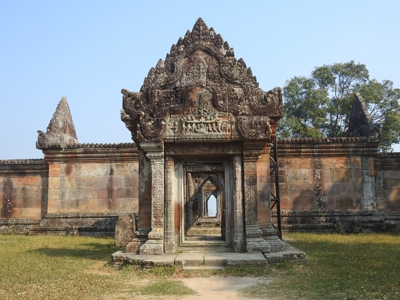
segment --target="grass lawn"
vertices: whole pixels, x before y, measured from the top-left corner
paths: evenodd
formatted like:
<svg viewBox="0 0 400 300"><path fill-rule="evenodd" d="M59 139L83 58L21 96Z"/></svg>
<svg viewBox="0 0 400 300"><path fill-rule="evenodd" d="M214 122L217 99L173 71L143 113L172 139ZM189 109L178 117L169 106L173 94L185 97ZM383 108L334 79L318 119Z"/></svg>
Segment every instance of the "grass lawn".
<svg viewBox="0 0 400 300"><path fill-rule="evenodd" d="M0 299L123 299L155 297L164 295L172 297L196 294L193 290L184 287L178 278L187 277L208 277L213 275L228 276L261 276L269 278L272 282L250 287L242 291L241 295L251 297L286 299L400 299L400 235L388 234L360 234L356 235L320 234L287 234L293 241L292 245L307 253L306 263L300 264L286 263L280 266L272 265L265 269L255 269L250 267L228 268L223 271L212 271L186 272L173 268L158 268L143 270L137 267L128 266L118 270L107 265L111 253L118 250L113 244L113 238L0 235Z"/></svg>

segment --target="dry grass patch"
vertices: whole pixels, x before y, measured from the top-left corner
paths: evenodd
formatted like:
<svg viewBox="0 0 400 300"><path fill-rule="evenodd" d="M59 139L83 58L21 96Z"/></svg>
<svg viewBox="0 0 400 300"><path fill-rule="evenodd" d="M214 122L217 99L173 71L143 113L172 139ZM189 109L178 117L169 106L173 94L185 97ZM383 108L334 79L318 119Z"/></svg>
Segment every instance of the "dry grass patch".
<svg viewBox="0 0 400 300"><path fill-rule="evenodd" d="M125 266L119 270L108 266L110 255L119 249L114 246L114 239L108 238L45 236L28 236L10 235L0 236L0 299L153 299L164 297L171 299L195 294L194 290L185 286L181 280L199 277L214 279L210 276L241 277L256 277L266 280L262 283L242 290L241 295L247 297L255 297L273 299L400 299L400 234L366 234L350 235L328 234L288 234L294 240L293 245L307 254L306 263L302 264L286 263L282 265L271 265L265 269L246 266L213 271L203 270L187 272L174 267L142 269L138 266Z"/></svg>

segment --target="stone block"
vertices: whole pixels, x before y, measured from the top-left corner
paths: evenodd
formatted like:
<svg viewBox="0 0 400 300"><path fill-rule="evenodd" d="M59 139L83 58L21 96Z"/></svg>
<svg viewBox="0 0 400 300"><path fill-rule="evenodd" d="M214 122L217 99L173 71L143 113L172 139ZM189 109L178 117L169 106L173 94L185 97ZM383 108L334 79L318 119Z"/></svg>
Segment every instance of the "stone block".
<svg viewBox="0 0 400 300"><path fill-rule="evenodd" d="M96 199L96 211L112 211L114 212L118 210L118 200L114 199L110 198L112 199Z"/></svg>
<svg viewBox="0 0 400 300"><path fill-rule="evenodd" d="M298 210L306 210L315 208L314 193L309 192L302 194L299 196L293 199L291 199L291 209Z"/></svg>
<svg viewBox="0 0 400 300"><path fill-rule="evenodd" d="M100 189L106 189L110 187L112 188L112 176L99 176L98 179L97 187Z"/></svg>
<svg viewBox="0 0 400 300"><path fill-rule="evenodd" d="M286 168L296 169L301 168L308 169L312 167L313 165L313 158L309 157L305 157L295 156L297 157L283 158L285 159L279 158L279 167ZM282 164L281 166L281 162L282 160Z"/></svg>
<svg viewBox="0 0 400 300"><path fill-rule="evenodd" d="M366 197L374 197L375 195L375 185L374 183L370 183L364 182L363 185L363 196Z"/></svg>
<svg viewBox="0 0 400 300"><path fill-rule="evenodd" d="M61 177L60 180L60 188L65 189L77 188L78 186L78 179L77 177L73 177L67 176L69 177Z"/></svg>
<svg viewBox="0 0 400 300"><path fill-rule="evenodd" d="M374 172L374 158L372 157L364 157L366 156L362 157L362 169L364 170L368 170L372 173ZM374 174L370 174L372 175Z"/></svg>
<svg viewBox="0 0 400 300"><path fill-rule="evenodd" d="M363 181L361 170L362 169L351 169L352 179L353 182L360 183Z"/></svg>
<svg viewBox="0 0 400 300"><path fill-rule="evenodd" d="M322 169L321 170L321 181L324 183L330 183L330 169L328 168L324 168Z"/></svg>
<svg viewBox="0 0 400 300"><path fill-rule="evenodd" d="M63 165L61 169L61 176L64 177L76 177L78 174L78 164L76 163L67 163Z"/></svg>
<svg viewBox="0 0 400 300"><path fill-rule="evenodd" d="M49 177L59 177L61 173L61 165L59 164L49 164Z"/></svg>
<svg viewBox="0 0 400 300"><path fill-rule="evenodd" d="M359 197L359 198L363 196L363 183L353 182L353 196L355 197Z"/></svg>
<svg viewBox="0 0 400 300"><path fill-rule="evenodd" d="M361 157L359 156L351 156L351 168L355 168L357 169L361 168Z"/></svg>
<svg viewBox="0 0 400 300"><path fill-rule="evenodd" d="M113 174L111 175L131 175L131 164L129 163L114 163L112 164L111 165L111 169L113 170Z"/></svg>
<svg viewBox="0 0 400 300"><path fill-rule="evenodd" d="M175 262L176 254L164 254L162 255L147 255L143 262L142 262L144 266L151 267L157 266L170 267L174 266Z"/></svg>
<svg viewBox="0 0 400 300"><path fill-rule="evenodd" d="M127 187L129 188L131 187L138 188L138 184L137 179L135 182L135 177L137 176L127 175L122 177L123 181L123 187Z"/></svg>
<svg viewBox="0 0 400 300"><path fill-rule="evenodd" d="M381 170L383 177L384 178L395 178L400 179L400 170L383 170L382 172Z"/></svg>
<svg viewBox="0 0 400 300"><path fill-rule="evenodd" d="M124 186L124 177L119 175L115 175L111 177L111 181L113 189L114 188L123 188Z"/></svg>
<svg viewBox="0 0 400 300"><path fill-rule="evenodd" d="M400 181L399 179L391 178L383 178L383 186L384 190L388 190L397 189L400 187Z"/></svg>
<svg viewBox="0 0 400 300"><path fill-rule="evenodd" d="M96 192L97 193L96 198L99 199L105 199L112 198L112 189L108 190L109 189L97 189Z"/></svg>
<svg viewBox="0 0 400 300"><path fill-rule="evenodd" d="M392 212L399 212L400 210L400 199L398 198L394 198L392 199L390 198L385 201L385 205L384 206L385 210Z"/></svg>
<svg viewBox="0 0 400 300"><path fill-rule="evenodd" d="M341 169L336 168L334 169L330 169L330 182L334 183L339 182L347 182L351 181L351 171L350 169L340 168Z"/></svg>
<svg viewBox="0 0 400 300"><path fill-rule="evenodd" d="M60 187L60 177L50 177L49 180L49 189L59 189Z"/></svg>
<svg viewBox="0 0 400 300"><path fill-rule="evenodd" d="M59 200L59 189L49 189L48 192L48 200Z"/></svg>
<svg viewBox="0 0 400 300"><path fill-rule="evenodd" d="M60 212L61 205L58 200L59 199L54 200L49 198L48 200L47 211L49 213L56 213Z"/></svg>
<svg viewBox="0 0 400 300"><path fill-rule="evenodd" d="M338 182L336 183L326 183L325 186L325 192L326 196L340 197L341 196L352 196L353 194L353 183L349 182Z"/></svg>
<svg viewBox="0 0 400 300"><path fill-rule="evenodd" d="M326 207L322 207L320 208L325 208L329 210L333 210L336 209L337 203L337 198L335 197L325 197L326 199ZM321 201L322 204L325 201Z"/></svg>
<svg viewBox="0 0 400 300"><path fill-rule="evenodd" d="M320 164L326 168L335 168L333 169L339 168L337 169L344 168L350 168L350 157L346 157L348 156L344 157L321 157L320 160Z"/></svg>
<svg viewBox="0 0 400 300"><path fill-rule="evenodd" d="M107 163L86 163L84 164L79 164L78 167L78 172L79 176L101 176L110 175L110 165Z"/></svg>
<svg viewBox="0 0 400 300"><path fill-rule="evenodd" d="M376 209L375 208L375 198L373 197L361 197L361 209L372 210Z"/></svg>
<svg viewBox="0 0 400 300"><path fill-rule="evenodd" d="M117 204L118 205L117 208L118 212L125 212L138 213L138 199L136 198L130 198L126 199L118 199Z"/></svg>
<svg viewBox="0 0 400 300"><path fill-rule="evenodd" d="M34 207L22 208L19 214L19 217L24 218L41 218L41 208L39 205L38 207Z"/></svg>
<svg viewBox="0 0 400 300"><path fill-rule="evenodd" d="M127 245L134 237L136 229L135 215L133 214L128 214L130 215L125 215L119 216L118 221L115 228L115 245L118 247L123 247Z"/></svg>
<svg viewBox="0 0 400 300"><path fill-rule="evenodd" d="M80 211L80 207L83 205L80 205L80 200L61 200L63 201L59 201L59 204L61 209L63 213L72 212L76 211L76 212Z"/></svg>
<svg viewBox="0 0 400 300"><path fill-rule="evenodd" d="M133 196L133 188L114 188L113 191L113 198L129 198Z"/></svg>
<svg viewBox="0 0 400 300"><path fill-rule="evenodd" d="M78 184L78 188L84 189L85 188L93 188L97 187L98 179L98 177L94 175L79 175L77 179Z"/></svg>
<svg viewBox="0 0 400 300"><path fill-rule="evenodd" d="M338 197L336 200L336 206L334 209L343 210L350 209L355 209L353 201L354 198L350 196L345 196L343 197Z"/></svg>
<svg viewBox="0 0 400 300"><path fill-rule="evenodd" d="M14 187L18 186L22 186L20 187L27 185L27 177L23 176L25 177L15 177L12 179L13 185Z"/></svg>
<svg viewBox="0 0 400 300"><path fill-rule="evenodd" d="M308 181L310 180L309 175L309 169L290 169L288 173L288 180L291 181Z"/></svg>

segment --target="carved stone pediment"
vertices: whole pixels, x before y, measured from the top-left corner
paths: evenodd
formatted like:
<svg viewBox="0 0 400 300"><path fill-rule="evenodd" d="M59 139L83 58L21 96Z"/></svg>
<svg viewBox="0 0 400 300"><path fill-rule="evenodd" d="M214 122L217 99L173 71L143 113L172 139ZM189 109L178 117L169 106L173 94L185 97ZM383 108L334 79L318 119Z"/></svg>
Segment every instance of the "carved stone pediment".
<svg viewBox="0 0 400 300"><path fill-rule="evenodd" d="M136 142L147 141L180 140L206 140L213 139L220 140L269 139L270 135L269 128L265 122L269 122L268 116L279 120L282 114L282 95L280 87L267 92L261 90L255 77L242 59L237 60L234 56L234 51L213 29L209 29L200 17L193 27L192 32L188 31L183 39L179 38L177 44L172 46L170 51L165 60L159 60L155 68L151 69L138 93L122 90L124 115L129 116L122 119L131 131L136 131L132 135ZM240 118L242 127L262 124L262 134L249 134L254 129L246 130L238 130L238 122ZM261 117L257 119L251 118L255 116Z"/></svg>

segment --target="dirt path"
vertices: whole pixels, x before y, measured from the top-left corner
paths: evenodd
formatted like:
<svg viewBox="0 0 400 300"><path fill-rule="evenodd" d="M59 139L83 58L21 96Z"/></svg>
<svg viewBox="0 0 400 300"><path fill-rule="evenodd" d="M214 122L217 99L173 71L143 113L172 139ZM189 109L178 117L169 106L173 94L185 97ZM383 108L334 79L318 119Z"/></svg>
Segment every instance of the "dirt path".
<svg viewBox="0 0 400 300"><path fill-rule="evenodd" d="M250 298L243 298L239 296L238 290L261 283L267 283L271 281L265 278L245 277L225 277L214 276L207 278L188 278L178 279L181 281L187 286L195 291L199 294L195 295L182 297L181 299L188 300L210 299L227 300L248 299Z"/></svg>

